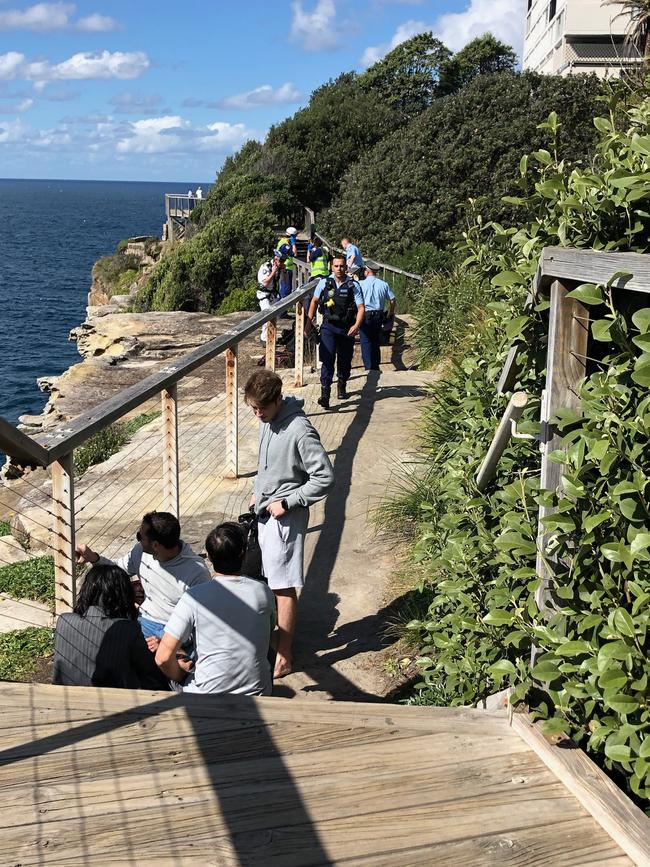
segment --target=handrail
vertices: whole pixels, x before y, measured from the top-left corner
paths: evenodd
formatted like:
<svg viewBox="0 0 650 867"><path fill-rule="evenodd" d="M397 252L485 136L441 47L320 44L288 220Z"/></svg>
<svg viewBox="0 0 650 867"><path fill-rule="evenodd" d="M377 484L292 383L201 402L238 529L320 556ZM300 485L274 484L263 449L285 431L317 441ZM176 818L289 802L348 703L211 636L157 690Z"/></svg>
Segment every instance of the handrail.
<svg viewBox="0 0 650 867"><path fill-rule="evenodd" d="M422 275L411 273L394 266L373 259L380 268L390 272L408 277L409 279L413 279L421 282L423 279ZM315 236L330 249L340 253L346 252L340 247L332 243L319 232L315 232Z"/></svg>
<svg viewBox="0 0 650 867"><path fill-rule="evenodd" d="M278 317L310 293L317 283L317 279L310 279L291 294L267 310L253 315L238 326L198 347L157 372L106 400L87 413L83 413L64 425L33 438L21 435L22 448L18 449L16 439L8 435L5 426L0 423L0 450L19 460L25 458L25 447L28 440L34 447L30 457L42 466L48 466L83 443L90 436L106 427L163 390L172 387L185 376L212 359L238 344L265 323ZM13 430L17 430L5 422Z"/></svg>
<svg viewBox="0 0 650 867"><path fill-rule="evenodd" d="M647 293L650 285L650 266L648 254L621 252L609 252L563 247L545 247L540 256L535 283L535 291L546 291L555 280L561 280L609 284L614 288ZM627 272L613 280L613 275L621 272Z"/></svg>

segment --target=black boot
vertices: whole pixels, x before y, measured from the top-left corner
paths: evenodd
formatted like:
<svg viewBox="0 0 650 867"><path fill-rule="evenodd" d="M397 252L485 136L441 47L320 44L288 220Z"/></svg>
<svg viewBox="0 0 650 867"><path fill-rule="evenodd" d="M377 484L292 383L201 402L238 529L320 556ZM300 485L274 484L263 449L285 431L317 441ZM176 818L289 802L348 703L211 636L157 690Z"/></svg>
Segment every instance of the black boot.
<svg viewBox="0 0 650 867"><path fill-rule="evenodd" d="M322 408L326 409L330 409L330 400L331 388L323 386L321 388L321 395L317 402Z"/></svg>
<svg viewBox="0 0 650 867"><path fill-rule="evenodd" d="M346 382L338 379L337 386L337 398L342 400L346 400L349 396L346 390Z"/></svg>

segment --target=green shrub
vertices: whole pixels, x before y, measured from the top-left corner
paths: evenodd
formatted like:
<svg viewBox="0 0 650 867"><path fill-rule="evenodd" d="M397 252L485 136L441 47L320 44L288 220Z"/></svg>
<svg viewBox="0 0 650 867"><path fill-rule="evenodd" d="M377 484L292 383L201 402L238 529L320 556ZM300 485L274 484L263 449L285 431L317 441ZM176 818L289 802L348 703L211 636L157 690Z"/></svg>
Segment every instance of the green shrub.
<svg viewBox="0 0 650 867"><path fill-rule="evenodd" d="M0 592L17 599L26 598L50 604L54 604L54 562L52 556L45 556L0 567Z"/></svg>
<svg viewBox="0 0 650 867"><path fill-rule="evenodd" d="M444 380L435 385L423 417L422 448L428 464L412 552L426 570L428 590L435 594L425 618L416 618L407 625L410 639L420 645L418 700L440 697L442 683L450 704L475 703L507 682L515 687L515 699L525 699L551 732L564 731L613 773L625 778L631 792L646 803L650 798L650 604L650 514L647 500L650 460L650 308L604 286L585 285L574 292L594 309L591 338L599 362L582 385L580 414L557 414L569 450L554 457L566 465L562 495L538 492L539 454L532 444L518 440L506 449L496 477L482 494L473 482L508 397L495 394L495 383L511 341L518 341L522 367L515 386L533 398L519 427L531 434L538 429L540 391L545 378L548 301L524 311L524 299L543 247L553 245L646 252L650 226L645 200L650 199L650 97L646 91L626 96L629 106L613 91L608 98L608 114L594 121L600 137L596 157L589 167L561 160L558 151L559 118L553 112L543 126L551 144L521 161L519 195L508 200L524 217L516 228L476 220L465 235L466 266L482 280L490 278L493 297L466 338L465 356L451 365ZM538 508L541 503L558 508L544 523L550 537L547 549L560 557L554 581L555 614L548 621L535 603ZM541 654L531 672L529 661L533 642Z"/></svg>
<svg viewBox="0 0 650 867"><path fill-rule="evenodd" d="M137 272L139 267L139 262L138 258L132 255L128 255L122 252L100 258L93 267L92 273L93 279L101 284L108 295L119 294L120 288L120 280L125 272Z"/></svg>
<svg viewBox="0 0 650 867"><path fill-rule="evenodd" d="M6 521L0 521L0 536L10 535L11 531L10 523Z"/></svg>
<svg viewBox="0 0 650 867"><path fill-rule="evenodd" d="M217 315L222 315L235 312L248 310L253 311L258 309L258 304L256 296L256 287L252 286L245 289L232 289L229 293L221 302L216 311Z"/></svg>
<svg viewBox="0 0 650 867"><path fill-rule="evenodd" d="M128 239L120 240L116 246L116 253L119 254L124 253L129 243Z"/></svg>
<svg viewBox="0 0 650 867"><path fill-rule="evenodd" d="M49 628L30 627L25 629L0 634L0 680L13 681L20 681L34 674L38 667L40 661L45 657L51 656L54 651L53 630Z"/></svg>
<svg viewBox="0 0 650 867"><path fill-rule="evenodd" d="M159 412L141 414L129 420L115 423L93 435L81 446L75 450L73 459L76 478L81 477L89 467L103 462L120 450L140 428L157 418L160 414Z"/></svg>

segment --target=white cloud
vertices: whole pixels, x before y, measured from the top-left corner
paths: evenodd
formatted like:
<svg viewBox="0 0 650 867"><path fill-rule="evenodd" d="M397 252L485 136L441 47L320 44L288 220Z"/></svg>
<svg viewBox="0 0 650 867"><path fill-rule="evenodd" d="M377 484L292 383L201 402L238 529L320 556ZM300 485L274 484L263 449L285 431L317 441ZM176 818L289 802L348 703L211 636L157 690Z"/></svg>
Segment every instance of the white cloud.
<svg viewBox="0 0 650 867"><path fill-rule="evenodd" d="M83 32L104 32L118 30L122 26L112 17L95 13L77 20L75 24L76 29Z"/></svg>
<svg viewBox="0 0 650 867"><path fill-rule="evenodd" d="M30 98L26 98L16 102L0 102L0 114L20 114L25 112L34 105L34 100Z"/></svg>
<svg viewBox="0 0 650 867"><path fill-rule="evenodd" d="M292 8L293 14L291 30L291 37L293 41L300 44L302 48L308 51L321 51L329 49L336 45L339 37L336 31L336 8L334 0L317 0L315 7L310 11L304 11L302 0L292 0Z"/></svg>
<svg viewBox="0 0 650 867"><path fill-rule="evenodd" d="M0 56L0 81L20 78L34 81L37 88L43 88L49 81L103 79L133 79L142 75L149 68L150 62L145 52L110 52L105 50L97 53L81 52L59 63L53 63L48 60L29 61L20 52L9 52Z"/></svg>
<svg viewBox="0 0 650 867"><path fill-rule="evenodd" d="M144 115L155 114L161 110L162 98L158 94L146 95L137 94L129 91L115 95L110 101L117 113L126 114L137 114Z"/></svg>
<svg viewBox="0 0 650 867"><path fill-rule="evenodd" d="M26 59L22 53L11 51L0 56L0 80L10 80L16 78Z"/></svg>
<svg viewBox="0 0 650 867"><path fill-rule="evenodd" d="M471 0L463 12L444 14L432 23L428 24L422 21L408 21L400 25L389 42L366 48L360 60L360 66L366 68L379 60L403 41L419 33L430 31L450 49L455 52L463 48L468 42L489 32L513 48L520 55L522 50L525 6L524 0Z"/></svg>
<svg viewBox="0 0 650 867"><path fill-rule="evenodd" d="M219 102L219 107L225 109L236 109L240 110L253 109L260 106L294 103L301 99L301 94L291 82L287 82L274 90L271 85L264 85L249 91L228 97Z"/></svg>
<svg viewBox="0 0 650 867"><path fill-rule="evenodd" d="M20 120L12 120L14 121L0 122L0 144L13 143L22 141L30 128Z"/></svg>
<svg viewBox="0 0 650 867"><path fill-rule="evenodd" d="M160 117L137 120L129 124L128 132L117 142L117 152L121 154L135 154L186 153L210 151L226 153L236 150L254 134L242 124L233 124L222 122L196 127L178 115L168 115Z"/></svg>
<svg viewBox="0 0 650 867"><path fill-rule="evenodd" d="M75 9L75 5L61 2L55 3L38 3L23 10L13 9L0 12L0 29L4 30L11 29L26 29L36 31L47 31L61 29L68 26L70 17Z"/></svg>
<svg viewBox="0 0 650 867"><path fill-rule="evenodd" d="M434 25L434 34L453 51L458 51L471 40L490 32L498 39L513 47L516 52L521 53L524 32L525 10L524 0L471 0L469 7L463 13L451 13L441 16Z"/></svg>

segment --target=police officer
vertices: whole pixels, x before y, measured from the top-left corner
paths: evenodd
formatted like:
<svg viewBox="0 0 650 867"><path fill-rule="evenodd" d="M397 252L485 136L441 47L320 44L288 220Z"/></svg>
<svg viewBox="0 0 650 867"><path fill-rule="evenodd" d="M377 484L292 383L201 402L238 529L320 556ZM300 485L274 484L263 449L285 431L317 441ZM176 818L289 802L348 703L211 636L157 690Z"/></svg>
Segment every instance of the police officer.
<svg viewBox="0 0 650 867"><path fill-rule="evenodd" d="M330 403L331 386L336 365L337 381L337 397L342 400L347 398L346 384L349 379L354 348L354 339L364 319L364 308L362 291L358 282L346 276L346 259L343 255L334 257L332 264L332 275L321 279L316 287L309 309L308 322L312 321L318 307L323 316L323 321L320 332L319 356L322 363L321 372L321 395L318 402L324 409L329 409Z"/></svg>
<svg viewBox="0 0 650 867"><path fill-rule="evenodd" d="M319 244L314 232L307 248L307 260L311 266L311 277L324 277L329 276L330 272L329 255L329 249L323 244Z"/></svg>
<svg viewBox="0 0 650 867"><path fill-rule="evenodd" d="M376 276L379 266L374 261L367 259L365 263L365 279L360 281L364 301L365 315L360 328L360 340L363 363L366 370L379 370L381 334L386 304L389 303L388 319L393 320L395 313L396 301L395 296L388 283L380 279Z"/></svg>
<svg viewBox="0 0 650 867"><path fill-rule="evenodd" d="M279 290L279 294L281 298L285 297L293 291L293 283L294 257L297 257L297 237L298 229L292 226L286 227L286 236L280 242L278 247L283 257L284 270L281 279Z"/></svg>

